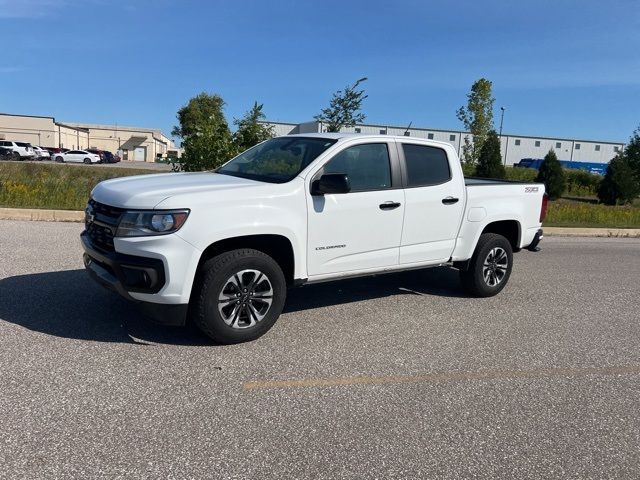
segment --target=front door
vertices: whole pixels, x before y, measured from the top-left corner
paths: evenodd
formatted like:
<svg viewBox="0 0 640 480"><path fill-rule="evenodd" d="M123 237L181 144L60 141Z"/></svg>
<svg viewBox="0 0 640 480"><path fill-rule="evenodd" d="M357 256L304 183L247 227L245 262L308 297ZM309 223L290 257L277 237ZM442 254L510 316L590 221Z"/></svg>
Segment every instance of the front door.
<svg viewBox="0 0 640 480"><path fill-rule="evenodd" d="M396 187L399 182L392 173L392 161L398 162L394 142L359 143L344 149L327 161L321 170L314 174L313 179L318 179L323 173L343 173L349 177L351 192L341 194L326 194L322 196L310 196L308 203L308 277L394 266L398 264L404 207L404 194L402 189Z"/></svg>

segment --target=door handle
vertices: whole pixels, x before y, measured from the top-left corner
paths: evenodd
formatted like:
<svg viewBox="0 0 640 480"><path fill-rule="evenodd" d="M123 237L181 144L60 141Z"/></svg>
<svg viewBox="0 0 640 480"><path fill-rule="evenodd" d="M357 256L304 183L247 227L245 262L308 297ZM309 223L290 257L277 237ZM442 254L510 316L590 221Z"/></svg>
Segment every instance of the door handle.
<svg viewBox="0 0 640 480"><path fill-rule="evenodd" d="M449 205L457 203L459 200L460 199L456 198L450 196L443 199L442 198L442 203L446 205Z"/></svg>
<svg viewBox="0 0 640 480"><path fill-rule="evenodd" d="M387 202L380 204L379 207L382 210L392 210L401 206L402 205L398 202L387 201Z"/></svg>

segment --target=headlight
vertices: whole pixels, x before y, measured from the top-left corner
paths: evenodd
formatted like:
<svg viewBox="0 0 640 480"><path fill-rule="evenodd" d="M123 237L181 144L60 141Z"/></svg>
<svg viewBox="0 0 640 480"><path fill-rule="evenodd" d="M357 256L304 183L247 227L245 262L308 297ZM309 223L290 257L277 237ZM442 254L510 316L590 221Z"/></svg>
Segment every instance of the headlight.
<svg viewBox="0 0 640 480"><path fill-rule="evenodd" d="M139 211L125 212L121 218L117 230L116 236L121 237L148 236L170 234L180 229L185 222L189 214L189 210L179 210L177 211Z"/></svg>

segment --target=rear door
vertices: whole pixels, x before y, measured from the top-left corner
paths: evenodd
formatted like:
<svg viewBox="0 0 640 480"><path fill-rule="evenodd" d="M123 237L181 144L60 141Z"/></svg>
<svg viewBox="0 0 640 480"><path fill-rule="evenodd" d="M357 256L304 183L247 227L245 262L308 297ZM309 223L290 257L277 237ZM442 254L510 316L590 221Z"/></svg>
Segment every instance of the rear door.
<svg viewBox="0 0 640 480"><path fill-rule="evenodd" d="M358 144L351 143L333 156L319 170L312 174L311 181L307 182L308 234L308 276L374 269L397 265L401 235L404 207L404 194L402 190L397 152L394 141L375 141L364 139ZM324 173L342 173L348 175L351 186L350 193L310 196L310 184Z"/></svg>
<svg viewBox="0 0 640 480"><path fill-rule="evenodd" d="M75 150L73 150L66 153L65 157L65 161L72 162L82 162L82 152Z"/></svg>
<svg viewBox="0 0 640 480"><path fill-rule="evenodd" d="M451 161L444 148L416 143L398 143L399 154L402 161L406 206L400 252L400 264L421 263L439 263L448 261L454 249L464 207L465 186L463 180L454 176Z"/></svg>

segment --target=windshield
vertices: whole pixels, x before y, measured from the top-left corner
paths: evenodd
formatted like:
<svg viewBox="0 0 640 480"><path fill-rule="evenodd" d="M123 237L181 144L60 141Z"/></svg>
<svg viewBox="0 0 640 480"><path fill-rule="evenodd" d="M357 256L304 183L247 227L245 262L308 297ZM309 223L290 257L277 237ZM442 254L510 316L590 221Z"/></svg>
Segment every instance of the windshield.
<svg viewBox="0 0 640 480"><path fill-rule="evenodd" d="M272 139L255 146L236 157L216 171L218 173L272 183L284 183L290 181L309 165L315 159L337 141L332 139L300 137L281 137Z"/></svg>

